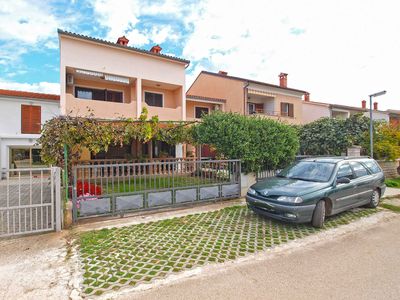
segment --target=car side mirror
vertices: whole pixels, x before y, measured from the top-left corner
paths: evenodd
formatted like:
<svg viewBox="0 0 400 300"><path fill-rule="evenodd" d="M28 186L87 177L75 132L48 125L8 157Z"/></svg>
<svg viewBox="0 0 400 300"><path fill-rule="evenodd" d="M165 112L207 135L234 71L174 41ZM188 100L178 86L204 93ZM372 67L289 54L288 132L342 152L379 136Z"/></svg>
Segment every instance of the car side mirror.
<svg viewBox="0 0 400 300"><path fill-rule="evenodd" d="M338 178L336 182L338 184L349 184L351 182L349 178L347 177L340 177L342 178Z"/></svg>

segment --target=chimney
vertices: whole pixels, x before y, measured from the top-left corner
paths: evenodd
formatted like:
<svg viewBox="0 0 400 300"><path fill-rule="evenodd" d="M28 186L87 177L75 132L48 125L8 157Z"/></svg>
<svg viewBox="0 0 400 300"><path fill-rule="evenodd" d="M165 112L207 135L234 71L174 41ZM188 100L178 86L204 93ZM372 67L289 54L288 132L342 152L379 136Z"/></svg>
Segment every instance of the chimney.
<svg viewBox="0 0 400 300"><path fill-rule="evenodd" d="M366 100L362 100L362 109L366 109L366 105L367 101Z"/></svg>
<svg viewBox="0 0 400 300"><path fill-rule="evenodd" d="M159 45L157 45L153 46L150 50L150 52L158 54L160 53L162 49Z"/></svg>
<svg viewBox="0 0 400 300"><path fill-rule="evenodd" d="M228 75L228 72L220 70L218 73L218 74L226 76Z"/></svg>
<svg viewBox="0 0 400 300"><path fill-rule="evenodd" d="M304 95L304 101L309 102L310 100L310 93L306 92Z"/></svg>
<svg viewBox="0 0 400 300"><path fill-rule="evenodd" d="M279 76L280 84L279 82L280 87L286 88L287 86L287 78L288 74L286 73L280 73Z"/></svg>
<svg viewBox="0 0 400 300"><path fill-rule="evenodd" d="M373 108L374 110L378 110L378 102L374 102L373 104Z"/></svg>
<svg viewBox="0 0 400 300"><path fill-rule="evenodd" d="M129 41L125 36L121 36L123 37L119 37L117 41L117 44L124 46L127 46Z"/></svg>

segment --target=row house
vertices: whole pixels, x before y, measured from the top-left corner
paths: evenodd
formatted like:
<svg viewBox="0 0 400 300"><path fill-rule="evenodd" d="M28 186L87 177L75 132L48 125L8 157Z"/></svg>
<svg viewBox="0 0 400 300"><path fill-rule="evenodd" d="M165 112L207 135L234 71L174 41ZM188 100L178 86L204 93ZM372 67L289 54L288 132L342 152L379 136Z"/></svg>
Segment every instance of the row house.
<svg viewBox="0 0 400 300"><path fill-rule="evenodd" d="M369 108L367 108L366 100L361 100L361 106L359 107L335 104L331 104L322 102L310 101L310 100L308 95L303 103L303 123L306 124L314 121L324 117L332 118L345 119L357 114L361 114L367 117L371 116L370 115ZM374 101L373 105L372 116L373 120L389 122L390 116L389 111L383 111L378 109L378 103Z"/></svg>
<svg viewBox="0 0 400 300"><path fill-rule="evenodd" d="M189 64L188 60L167 55L161 53L162 49L159 45L155 45L149 51L129 46L129 41L125 36L119 37L116 43L74 33L58 30L60 46L60 80L61 90L60 97L61 113L79 116L91 116L98 119L115 120L122 118L139 118L143 108L147 108L149 117L157 115L161 121L186 121L185 83L185 71ZM146 144L133 140L132 143L123 147L111 147L107 153L101 153L94 155L85 151L82 155L82 160L105 159L155 158L164 156L175 157L182 157L185 153L183 145L171 146L159 141L152 141Z"/></svg>
<svg viewBox="0 0 400 300"><path fill-rule="evenodd" d="M0 164L2 170L6 169L43 167L40 154L40 146L35 144L40 136L42 125L48 120L59 115L60 111L59 95L8 90L0 89L0 117L1 121L0 126Z"/></svg>
<svg viewBox="0 0 400 300"><path fill-rule="evenodd" d="M217 73L202 71L195 80L187 92L186 98L187 102L186 109L186 115L188 120L195 120L200 118L202 114L207 113L213 110L220 110L228 112L234 112L246 115L256 115L286 122L292 124L301 124L303 116L302 104L304 95L309 94L305 91L287 87L287 78L288 74L282 72L279 76L279 85L275 85L267 83L234 76L230 76L227 72L221 71Z"/></svg>

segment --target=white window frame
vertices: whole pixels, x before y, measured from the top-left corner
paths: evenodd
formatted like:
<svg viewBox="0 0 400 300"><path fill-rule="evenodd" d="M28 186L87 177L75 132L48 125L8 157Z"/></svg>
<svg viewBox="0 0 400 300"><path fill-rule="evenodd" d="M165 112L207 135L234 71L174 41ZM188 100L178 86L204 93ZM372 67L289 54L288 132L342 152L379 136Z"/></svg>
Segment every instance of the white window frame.
<svg viewBox="0 0 400 300"><path fill-rule="evenodd" d="M208 110L208 114L210 114L210 107L206 106L196 105L194 107L194 118L196 119L200 119L196 117L196 108L207 108Z"/></svg>
<svg viewBox="0 0 400 300"><path fill-rule="evenodd" d="M164 104L164 97L165 97L163 92L159 92L150 90L143 90L142 101L143 102L148 106L153 107L159 107L157 106L152 106L146 103L145 98L146 91L148 93L150 93L162 95L162 106L159 108L163 108L165 107Z"/></svg>

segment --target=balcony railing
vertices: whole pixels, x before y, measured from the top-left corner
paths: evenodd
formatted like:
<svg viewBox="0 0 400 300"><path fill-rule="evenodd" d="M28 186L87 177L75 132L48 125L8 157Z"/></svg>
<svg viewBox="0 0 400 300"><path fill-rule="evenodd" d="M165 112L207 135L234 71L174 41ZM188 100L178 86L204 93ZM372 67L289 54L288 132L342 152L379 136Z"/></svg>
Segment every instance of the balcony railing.
<svg viewBox="0 0 400 300"><path fill-rule="evenodd" d="M257 109L257 110L250 112L247 113L250 115L260 115L276 117L280 117L293 118L293 116L289 116L288 113L289 112L272 111L261 109Z"/></svg>

